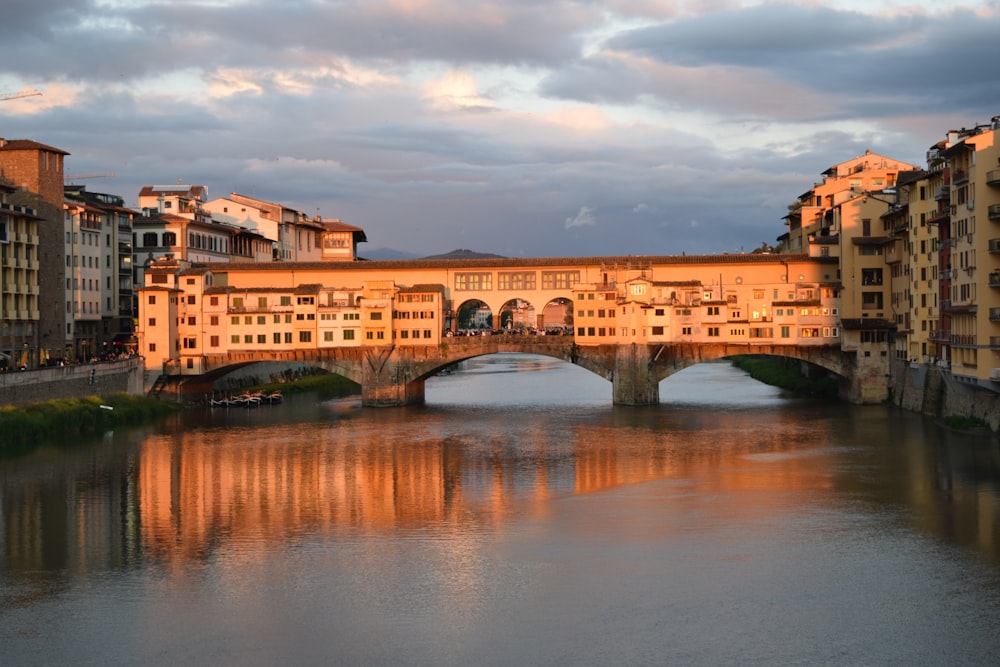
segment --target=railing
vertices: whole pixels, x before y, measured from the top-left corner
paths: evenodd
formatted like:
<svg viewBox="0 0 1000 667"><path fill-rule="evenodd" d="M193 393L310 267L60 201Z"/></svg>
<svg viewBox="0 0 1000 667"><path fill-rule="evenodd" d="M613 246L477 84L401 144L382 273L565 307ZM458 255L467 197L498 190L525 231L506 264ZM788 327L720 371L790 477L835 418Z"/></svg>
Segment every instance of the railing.
<svg viewBox="0 0 1000 667"><path fill-rule="evenodd" d="M950 199L950 186L947 185L937 186L934 196L935 200L942 201Z"/></svg>
<svg viewBox="0 0 1000 667"><path fill-rule="evenodd" d="M1000 321L1000 307L991 307L989 310L989 321Z"/></svg>
<svg viewBox="0 0 1000 667"><path fill-rule="evenodd" d="M928 337L930 341L939 342L950 342L951 335L950 334L950 330L931 330Z"/></svg>
<svg viewBox="0 0 1000 667"><path fill-rule="evenodd" d="M987 172L986 177L986 183L989 185L1000 185L1000 169L994 169Z"/></svg>
<svg viewBox="0 0 1000 667"><path fill-rule="evenodd" d="M964 335L960 334L952 334L950 342L953 346L964 347L975 347L977 344L977 336L973 334L968 334Z"/></svg>
<svg viewBox="0 0 1000 667"><path fill-rule="evenodd" d="M989 345L992 350L1000 349L1000 336L991 336Z"/></svg>
<svg viewBox="0 0 1000 667"><path fill-rule="evenodd" d="M993 204L988 207L988 218L992 220L1000 220L1000 204Z"/></svg>
<svg viewBox="0 0 1000 667"><path fill-rule="evenodd" d="M969 178L969 172L962 170L958 170L952 173L952 185L956 185L967 182Z"/></svg>
<svg viewBox="0 0 1000 667"><path fill-rule="evenodd" d="M989 287L1000 287L1000 273L990 273L989 276Z"/></svg>

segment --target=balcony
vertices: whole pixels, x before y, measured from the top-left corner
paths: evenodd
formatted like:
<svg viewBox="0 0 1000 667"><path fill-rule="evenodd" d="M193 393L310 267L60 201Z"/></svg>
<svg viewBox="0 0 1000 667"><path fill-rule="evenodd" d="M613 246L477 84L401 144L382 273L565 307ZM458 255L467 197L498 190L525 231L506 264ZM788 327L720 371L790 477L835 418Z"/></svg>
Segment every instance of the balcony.
<svg viewBox="0 0 1000 667"><path fill-rule="evenodd" d="M925 220L926 224L937 224L946 220L950 215L950 207L943 207L935 212L928 218Z"/></svg>
<svg viewBox="0 0 1000 667"><path fill-rule="evenodd" d="M928 337L930 341L938 342L942 342L946 343L950 341L951 336L950 334L950 330L931 330Z"/></svg>
<svg viewBox="0 0 1000 667"><path fill-rule="evenodd" d="M1000 272L996 272L989 274L989 287L1000 287Z"/></svg>
<svg viewBox="0 0 1000 667"><path fill-rule="evenodd" d="M990 220L1000 220L1000 204L993 204L988 207L987 215Z"/></svg>
<svg viewBox="0 0 1000 667"><path fill-rule="evenodd" d="M986 177L986 184L994 186L1000 186L1000 169L994 169L987 172Z"/></svg>
<svg viewBox="0 0 1000 667"><path fill-rule="evenodd" d="M990 239L988 243L988 252L993 253L1000 252L1000 239Z"/></svg>
<svg viewBox="0 0 1000 667"><path fill-rule="evenodd" d="M977 336L973 334L964 335L956 334L951 336L950 341L951 345L955 347L977 347Z"/></svg>
<svg viewBox="0 0 1000 667"><path fill-rule="evenodd" d="M958 170L953 172L952 177L952 185L957 185L962 184L968 182L969 178L969 172L964 170Z"/></svg>
<svg viewBox="0 0 1000 667"><path fill-rule="evenodd" d="M1000 322L1000 307L991 307L989 310L989 317L990 321L996 322Z"/></svg>
<svg viewBox="0 0 1000 667"><path fill-rule="evenodd" d="M991 350L1000 350L1000 336L990 336L989 342L989 346Z"/></svg>
<svg viewBox="0 0 1000 667"><path fill-rule="evenodd" d="M941 185L943 186L938 186L935 192L934 199L938 201L948 201L950 198L950 185Z"/></svg>

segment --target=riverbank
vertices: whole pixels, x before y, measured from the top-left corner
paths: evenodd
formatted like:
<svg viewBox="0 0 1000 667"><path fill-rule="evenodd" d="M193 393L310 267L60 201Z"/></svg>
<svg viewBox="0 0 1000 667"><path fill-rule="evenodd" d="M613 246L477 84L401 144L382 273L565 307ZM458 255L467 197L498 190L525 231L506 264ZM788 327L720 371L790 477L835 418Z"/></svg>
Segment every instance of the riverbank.
<svg viewBox="0 0 1000 667"><path fill-rule="evenodd" d="M48 400L21 407L11 406L0 407L0 456L17 453L41 443L92 435L121 426L134 426L160 419L184 409L180 405L123 393L114 393L104 397L93 396Z"/></svg>
<svg viewBox="0 0 1000 667"><path fill-rule="evenodd" d="M735 367L746 372L754 379L766 384L807 396L836 398L838 394L838 380L826 375L804 376L801 371L801 363L795 360L781 358L741 355L729 359Z"/></svg>

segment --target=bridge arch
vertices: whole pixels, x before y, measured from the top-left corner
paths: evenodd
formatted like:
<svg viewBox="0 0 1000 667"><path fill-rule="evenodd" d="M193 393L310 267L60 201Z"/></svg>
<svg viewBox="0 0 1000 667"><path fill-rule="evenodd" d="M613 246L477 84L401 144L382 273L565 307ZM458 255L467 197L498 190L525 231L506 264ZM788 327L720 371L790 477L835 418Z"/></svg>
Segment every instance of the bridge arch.
<svg viewBox="0 0 1000 667"><path fill-rule="evenodd" d="M616 405L653 405L659 403L659 383L676 372L702 362L740 355L764 355L796 359L824 369L839 376L842 396L850 397L850 379L857 374L849 357L836 346L763 345L686 343L682 344L614 344L579 346L571 336L501 335L451 337L437 346L396 346L337 348L261 353L236 353L205 358L205 375L186 376L190 393L208 393L212 388L208 379L237 366L264 361L319 368L342 376L361 385L363 404L371 406L400 405L423 402L425 380L457 362L489 354L508 352L536 354L562 360L577 365L610 381Z"/></svg>

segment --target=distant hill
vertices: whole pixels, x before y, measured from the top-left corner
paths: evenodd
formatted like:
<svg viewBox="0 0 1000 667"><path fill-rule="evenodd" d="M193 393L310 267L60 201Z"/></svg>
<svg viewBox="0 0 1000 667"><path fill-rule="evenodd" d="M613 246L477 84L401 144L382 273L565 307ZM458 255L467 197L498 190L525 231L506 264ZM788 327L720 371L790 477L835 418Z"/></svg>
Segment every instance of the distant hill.
<svg viewBox="0 0 1000 667"><path fill-rule="evenodd" d="M381 248L374 250L361 252L362 258L368 260L381 260L446 259L466 260L485 259L500 259L504 256L488 253L481 253L466 249L457 249L447 253L421 257L420 255L388 248Z"/></svg>
<svg viewBox="0 0 1000 667"><path fill-rule="evenodd" d="M466 249L457 249L447 253L425 257L422 259L459 259L463 260L474 259L503 259L504 257L500 255L489 253L481 253Z"/></svg>

